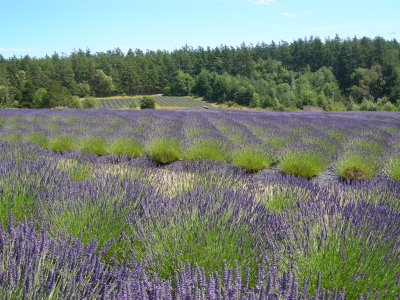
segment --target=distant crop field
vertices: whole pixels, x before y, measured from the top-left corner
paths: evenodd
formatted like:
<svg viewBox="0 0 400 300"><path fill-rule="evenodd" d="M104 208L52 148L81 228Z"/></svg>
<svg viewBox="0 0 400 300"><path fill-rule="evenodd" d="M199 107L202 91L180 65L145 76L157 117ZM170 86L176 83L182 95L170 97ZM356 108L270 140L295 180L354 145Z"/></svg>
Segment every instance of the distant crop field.
<svg viewBox="0 0 400 300"><path fill-rule="evenodd" d="M157 106L166 108L168 107L191 108L203 108L207 103L201 100L195 99L191 97L185 97L163 96L155 96L154 98L156 102ZM121 109L128 108L131 102L134 101L139 108L141 99L139 96L134 98L112 98L98 99L99 105L100 108L109 109Z"/></svg>

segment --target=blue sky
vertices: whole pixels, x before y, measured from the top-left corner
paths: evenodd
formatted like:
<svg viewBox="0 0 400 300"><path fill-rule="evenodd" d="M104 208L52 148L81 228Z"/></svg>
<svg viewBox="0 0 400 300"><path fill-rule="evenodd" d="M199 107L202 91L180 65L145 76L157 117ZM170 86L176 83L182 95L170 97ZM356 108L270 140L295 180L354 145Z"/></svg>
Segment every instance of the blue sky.
<svg viewBox="0 0 400 300"><path fill-rule="evenodd" d="M93 52L111 50L118 46L125 52L129 49L155 50L159 49L172 50L180 48L186 44L192 46L214 47L219 45L238 46L243 42L250 44L283 40L288 42L313 35L323 38L334 37L337 33L341 38L367 36L372 38L378 35L388 39L396 39L400 42L400 0L347 0L325 1L310 0L306 1L294 0L163 0L83 0L0 0L0 54L5 57L27 55L39 57L56 52L68 54L75 49L89 49Z"/></svg>

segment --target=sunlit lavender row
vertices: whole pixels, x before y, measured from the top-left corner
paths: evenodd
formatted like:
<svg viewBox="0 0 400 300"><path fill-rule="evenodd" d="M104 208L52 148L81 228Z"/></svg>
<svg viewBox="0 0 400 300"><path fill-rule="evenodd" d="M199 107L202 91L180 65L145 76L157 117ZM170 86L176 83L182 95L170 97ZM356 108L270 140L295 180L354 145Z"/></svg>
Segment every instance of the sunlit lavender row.
<svg viewBox="0 0 400 300"><path fill-rule="evenodd" d="M358 299L399 299L400 292L400 184L396 175L396 162L399 158L399 114L392 113L344 114L292 114L247 112L143 111L37 111L1 110L0 149L0 297L12 299ZM315 156L319 159L307 161L311 167L321 159L323 167L319 173L338 172L345 159L357 157L374 166L372 178L361 177L362 167L350 169L351 180L337 180L325 185L302 174L286 175L283 171L287 157L299 156L295 165ZM247 158L267 157L269 164L260 169L249 169L235 163L234 157L247 157L244 149L250 149ZM175 149L179 157L166 164L156 158L169 156L153 145L160 139L168 144L164 149ZM53 148L59 137L68 137L70 143L67 148ZM102 153L94 153L97 137L106 150ZM136 147L143 150L141 154L127 151ZM297 165L297 170L304 170L304 166ZM215 152L225 155L217 158Z"/></svg>
<svg viewBox="0 0 400 300"><path fill-rule="evenodd" d="M27 141L56 152L77 151L99 155L111 154L131 157L146 156L157 163L164 164L179 160L193 161L202 159L228 162L249 172L253 172L270 167L278 168L282 173L312 178L326 171L348 180L370 179L379 174L384 174L396 180L400 180L400 114L393 112L367 113L363 112L333 113L328 114L263 112L238 112L216 111L212 112L190 111L117 111L99 110L93 111L69 110L3 110L0 114L0 138L11 143Z"/></svg>

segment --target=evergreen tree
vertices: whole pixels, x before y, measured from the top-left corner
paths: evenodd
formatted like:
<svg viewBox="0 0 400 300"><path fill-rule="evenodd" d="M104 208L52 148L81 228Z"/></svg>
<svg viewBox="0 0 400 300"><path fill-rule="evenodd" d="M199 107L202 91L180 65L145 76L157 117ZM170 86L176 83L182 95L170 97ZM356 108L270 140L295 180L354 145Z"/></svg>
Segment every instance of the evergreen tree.
<svg viewBox="0 0 400 300"><path fill-rule="evenodd" d="M195 84L193 89L193 93L198 96L204 97L206 100L211 99L213 80L214 74L213 74L206 70L202 70L198 76L196 78Z"/></svg>
<svg viewBox="0 0 400 300"><path fill-rule="evenodd" d="M100 97L104 96L108 96L112 94L113 93L115 88L114 87L113 81L111 77L106 75L103 70L96 70L96 74L93 83L93 89L95 92L96 96L100 96Z"/></svg>
<svg viewBox="0 0 400 300"><path fill-rule="evenodd" d="M47 90L43 88L40 88L33 93L33 99L32 103L34 108L44 108L49 107L50 103L50 96Z"/></svg>
<svg viewBox="0 0 400 300"><path fill-rule="evenodd" d="M188 74L187 74L182 71L178 71L170 90L170 94L176 96L183 96L190 95L194 86L195 82L193 78Z"/></svg>
<svg viewBox="0 0 400 300"><path fill-rule="evenodd" d="M13 101L13 99L11 95L8 87L0 85L0 108L9 107L12 105Z"/></svg>
<svg viewBox="0 0 400 300"><path fill-rule="evenodd" d="M194 94L216 102L234 101L245 105L281 108L301 107L304 103L318 103L329 109L339 109L344 106L356 109L358 104L365 102L362 107L389 107L388 101L395 105L399 99L400 73L400 45L396 40L390 41L379 37L372 39L364 37L343 40L337 37L323 41L317 37L296 40L291 43L284 42L267 44L263 43L253 46L243 44L238 47L223 46L194 49L188 46L172 51L152 51L130 50L125 54L118 48L104 52L93 53L79 49L68 56L55 53L38 59L30 56L5 58L0 55L0 86L2 86L3 104L12 105L9 100L16 101L23 107L36 107L43 90L35 94L40 88L48 91L49 101L44 101L49 107L77 105L76 96L83 97L87 95L104 96L115 94L153 94L165 91L177 95L187 95Z"/></svg>

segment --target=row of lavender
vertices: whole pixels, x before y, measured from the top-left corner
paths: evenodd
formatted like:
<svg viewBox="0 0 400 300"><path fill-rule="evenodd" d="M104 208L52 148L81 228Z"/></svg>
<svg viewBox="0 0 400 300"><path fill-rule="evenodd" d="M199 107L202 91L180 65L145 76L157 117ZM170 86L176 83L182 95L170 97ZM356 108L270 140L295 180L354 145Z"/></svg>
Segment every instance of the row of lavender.
<svg viewBox="0 0 400 300"><path fill-rule="evenodd" d="M388 177L380 176L372 180L325 187L316 186L301 178L281 175L275 176L253 177L223 162L183 162L167 170L157 168L153 162L145 157L131 159L109 155L99 156L77 152L58 153L27 143L0 142L0 220L4 227L0 231L0 294L2 298L34 299L51 298L74 299L346 299L364 298L395 299L400 296L400 206L400 185Z"/></svg>
<svg viewBox="0 0 400 300"><path fill-rule="evenodd" d="M58 152L77 150L98 155L110 153L120 156L139 156L146 155L157 163L167 163L177 160L187 160L191 161L204 159L217 161L224 160L251 172L275 165L284 173L310 178L328 170L333 170L345 179L362 179L371 178L378 174L384 173L400 181L400 114L387 112L326 114L262 112L237 112L215 111L211 112L191 111L113 111L101 110L91 111L69 110L56 111L52 110L2 110L0 114L0 139L11 142L28 141Z"/></svg>

